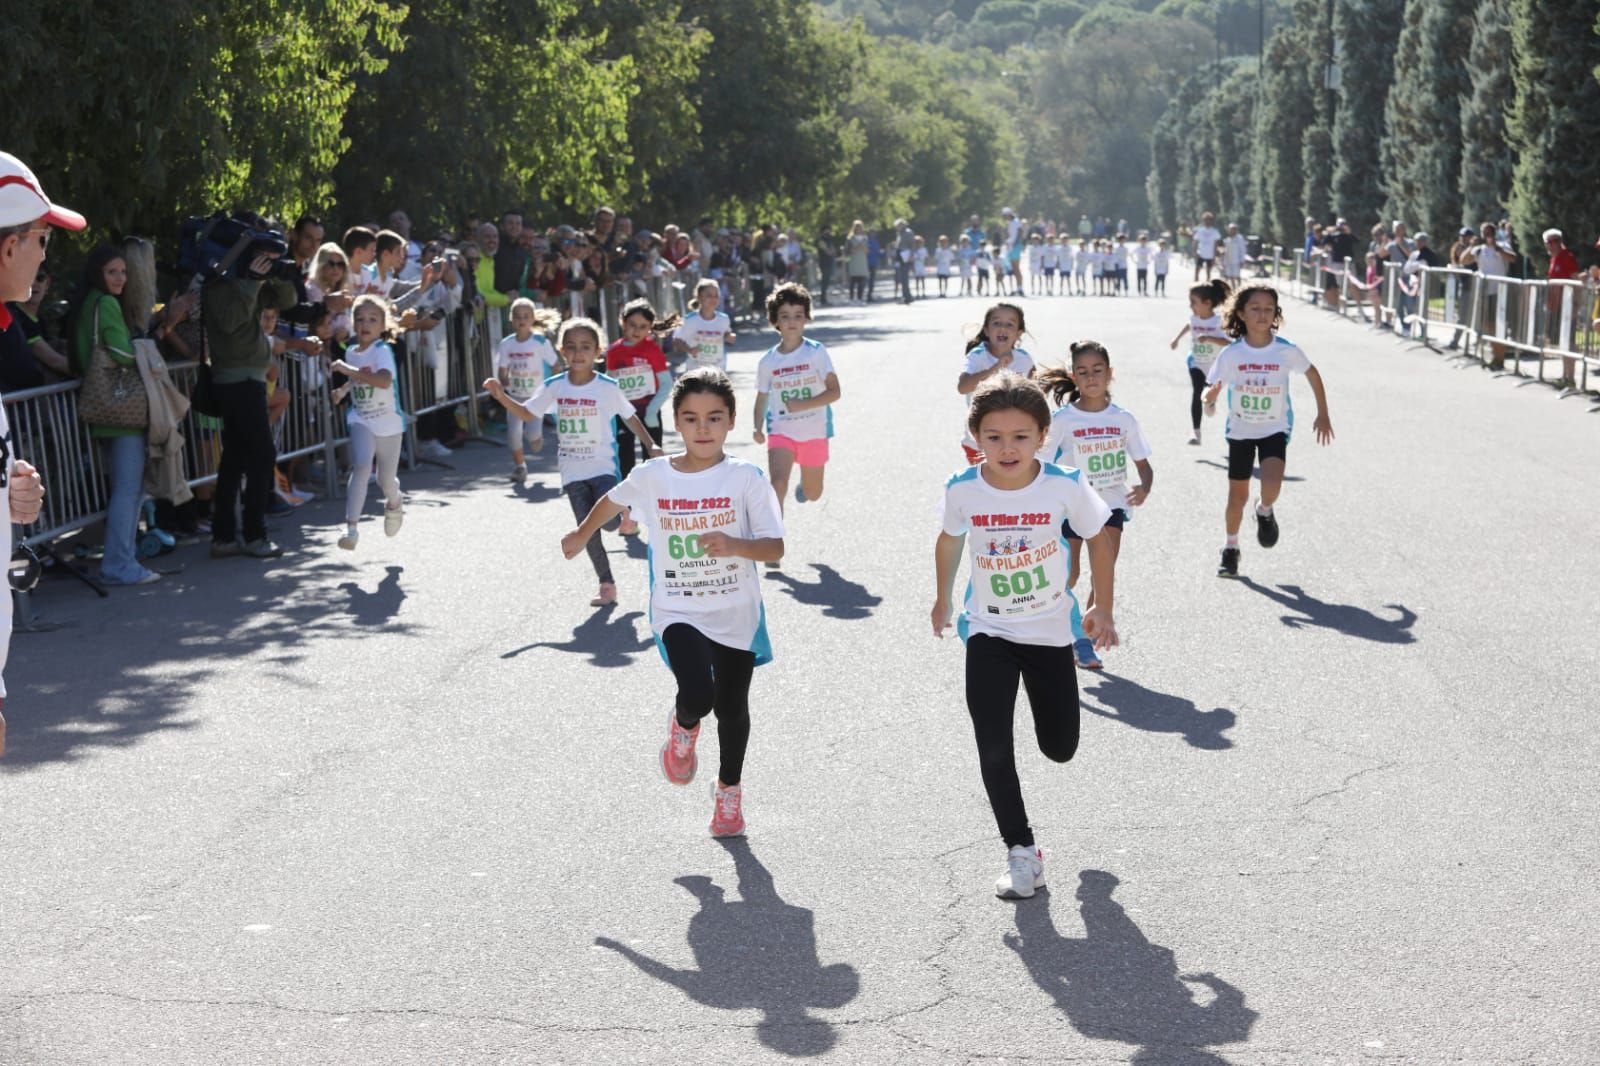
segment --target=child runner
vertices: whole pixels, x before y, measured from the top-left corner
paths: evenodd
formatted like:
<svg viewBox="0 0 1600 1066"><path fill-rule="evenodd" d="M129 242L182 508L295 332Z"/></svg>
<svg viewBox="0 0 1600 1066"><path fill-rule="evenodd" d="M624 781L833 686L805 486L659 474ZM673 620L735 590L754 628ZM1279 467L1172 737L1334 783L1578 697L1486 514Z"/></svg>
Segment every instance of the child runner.
<svg viewBox="0 0 1600 1066"><path fill-rule="evenodd" d="M344 358L331 362L330 370L344 375L349 381L333 394L335 404L348 394L352 400L346 417L350 435L351 466L346 488L346 533L337 541L340 548L353 551L358 541L358 522L365 503L370 473L376 460L378 484L385 497L384 533L391 538L399 532L403 521L402 499L397 474L405 426L393 387L398 367L389 341L396 328L386 301L373 293L356 298L351 312L356 342L346 352Z"/></svg>
<svg viewBox="0 0 1600 1066"><path fill-rule="evenodd" d="M1164 237L1157 241L1157 247L1153 257L1154 281L1154 295L1165 295L1166 278L1169 271L1171 255Z"/></svg>
<svg viewBox="0 0 1600 1066"><path fill-rule="evenodd" d="M1283 318L1277 290L1264 283L1250 283L1236 291L1223 313L1225 334L1236 339L1219 353L1207 376L1206 404L1213 405L1223 384L1229 386L1229 413L1224 432L1229 444L1229 492L1226 510L1226 540L1218 576L1237 577L1239 556L1238 536L1256 457L1260 460L1261 496L1256 511L1258 544L1269 549L1280 539L1273 508L1283 481L1288 441L1294 424L1289 381L1292 373L1304 373L1315 395L1318 411L1312 427L1319 444L1328 445L1333 438L1322 377L1301 349L1276 334Z"/></svg>
<svg viewBox="0 0 1600 1066"><path fill-rule="evenodd" d="M984 244L979 249L975 256L977 275L977 282L976 295L987 295L989 277L993 263L993 258L989 244Z"/></svg>
<svg viewBox="0 0 1600 1066"><path fill-rule="evenodd" d="M1149 461L1150 449L1133 415L1110 402L1109 387L1113 374L1108 351L1096 341L1086 340L1071 345L1071 368L1046 368L1038 378L1041 388L1061 406L1054 416L1041 457L1059 467L1076 469L1112 510L1104 528L1113 564L1119 556L1122 531L1131 514L1129 508L1142 505L1153 485L1153 468ZM1103 668L1092 643L1084 633L1075 631L1074 654L1079 667L1092 670ZM1069 526L1062 529L1071 549L1070 586L1074 587L1080 570L1081 537ZM1128 465L1136 466L1141 483L1128 487ZM1092 591L1086 605L1091 608L1096 604Z"/></svg>
<svg viewBox="0 0 1600 1066"><path fill-rule="evenodd" d="M649 439L649 433L613 379L595 371L602 347L603 332L598 324L586 318L573 318L562 324L557 343L569 369L546 380L529 400L519 402L508 395L498 378L490 378L482 385L515 418L536 421L555 408L559 444L558 465L563 487L576 517L581 520L593 510L595 503L618 483L618 466L615 421L624 418L639 440ZM586 547L600 583L599 594L589 605L599 607L615 603L617 593L607 555L599 539L592 539ZM661 454L661 449L652 443L647 450L652 458ZM606 528L614 530L618 523L610 519Z"/></svg>
<svg viewBox="0 0 1600 1066"><path fill-rule="evenodd" d="M936 275L937 275L939 295L942 299L948 295L948 285L955 259L955 253L950 245L948 236L942 234L938 239L938 244L934 254Z"/></svg>
<svg viewBox="0 0 1600 1066"><path fill-rule="evenodd" d="M824 469L829 457L829 439L833 434L831 405L841 397L841 388L828 351L821 342L804 337L804 328L811 319L811 296L798 282L780 285L766 300L769 322L780 332L780 341L763 356L757 368L754 442L767 444L770 476L781 511L793 466L800 466L800 481L794 496L799 503L820 499L824 486Z"/></svg>
<svg viewBox="0 0 1600 1066"><path fill-rule="evenodd" d="M1022 308L1016 304L1001 302L993 305L986 311L982 326L976 336L967 344L965 367L957 382L958 392L968 397L969 409L976 389L985 381L1008 370L1029 379L1034 374L1034 361L1028 352L1015 346L1026 330ZM982 463L983 454L969 427L961 443L969 465Z"/></svg>
<svg viewBox="0 0 1600 1066"><path fill-rule="evenodd" d="M1202 394L1205 389L1207 376L1221 349L1233 341L1224 331L1219 310L1228 297L1230 289L1227 283L1220 278L1190 286L1189 297L1191 312L1190 320L1169 345L1174 351L1186 333L1192 335L1187 364L1192 387L1190 410L1192 426L1191 445L1199 445L1201 441ZM1214 406L1206 406L1207 414L1214 414Z"/></svg>
<svg viewBox="0 0 1600 1066"><path fill-rule="evenodd" d="M1088 294L1087 279L1091 272L1094 259L1094 251L1089 240L1080 240L1075 251L1074 259L1077 295L1083 296Z"/></svg>
<svg viewBox="0 0 1600 1066"><path fill-rule="evenodd" d="M1044 289L1046 294L1054 295L1056 290L1056 275L1060 258L1061 244L1053 235L1044 246L1041 261L1044 277Z"/></svg>
<svg viewBox="0 0 1600 1066"><path fill-rule="evenodd" d="M561 359L547 334L560 327L560 313L550 309L539 309L531 299L517 298L510 306L511 321L514 332L502 338L496 348L493 369L508 395L519 402L525 402L535 393L546 378L561 369ZM544 446L542 419L526 421L507 417L506 442L513 462L512 481L519 485L524 484L527 476L525 449L538 455Z"/></svg>
<svg viewBox="0 0 1600 1066"><path fill-rule="evenodd" d="M708 278L700 281L696 287L696 301L693 307L695 313L691 314L678 325L672 343L673 350L689 356L689 370L703 365L726 371L726 346L737 340L729 316L718 311L721 295L718 281Z"/></svg>
<svg viewBox="0 0 1600 1066"><path fill-rule="evenodd" d="M1137 291L1139 295L1149 295L1148 277L1152 251L1147 234L1141 233L1136 244L1131 252L1136 274L1137 284Z"/></svg>
<svg viewBox="0 0 1600 1066"><path fill-rule="evenodd" d="M965 690L979 753L982 779L1008 853L1006 869L996 882L996 895L1009 899L1031 897L1045 882L1042 853L1034 841L1017 778L1013 732L1015 701L1019 677L1027 692L1040 749L1051 761L1066 762L1074 756L1079 740L1079 705L1071 642L1077 603L1067 583L1068 569L1061 537L1063 522L1087 538L1096 603L1080 624L1096 646L1106 649L1119 641L1112 621L1113 565L1109 539L1100 534L1110 509L1075 470L1065 470L1036 459L1050 423L1049 406L1037 385L1009 372L987 380L974 395L968 428L982 446L987 459L952 475L945 488L942 527L936 548L936 598L931 614L934 634L941 637L951 618L951 588L966 544L970 575L957 628L966 649Z"/></svg>
<svg viewBox="0 0 1600 1066"><path fill-rule="evenodd" d="M651 435L646 439L637 438L626 425L618 424L619 476L625 479L634 467L638 448L643 447L648 455L651 443L659 447L663 436L660 409L672 389L673 376L654 334L668 332L678 325L676 316L658 325L649 299L640 298L625 305L621 319L623 337L608 348L606 355L606 370L616 381L623 394L633 405L635 413ZM630 516L624 516L618 530L624 536L636 536L639 526Z"/></svg>
<svg viewBox="0 0 1600 1066"><path fill-rule="evenodd" d="M562 551L569 560L591 543L600 529L629 509L648 527L651 575L650 623L661 654L679 685L658 762L669 783L687 786L698 768L695 750L702 719L715 713L721 755L710 830L714 838L743 835L742 768L750 731L748 693L754 668L772 659L757 573L744 561L776 563L784 552L784 532L777 499L757 466L724 454L725 441L735 422L735 395L727 376L713 368L698 368L681 376L670 393L675 425L686 451L636 466L626 480L599 498L577 529L562 538Z"/></svg>
<svg viewBox="0 0 1600 1066"><path fill-rule="evenodd" d="M917 236L914 240L914 246L912 254L912 275L915 285L915 294L920 297L926 295L926 279L927 267L930 254L923 237Z"/></svg>
<svg viewBox="0 0 1600 1066"><path fill-rule="evenodd" d="M972 243L970 236L963 234L960 238L958 255L961 283L959 296L968 296L973 294L973 270L977 252Z"/></svg>

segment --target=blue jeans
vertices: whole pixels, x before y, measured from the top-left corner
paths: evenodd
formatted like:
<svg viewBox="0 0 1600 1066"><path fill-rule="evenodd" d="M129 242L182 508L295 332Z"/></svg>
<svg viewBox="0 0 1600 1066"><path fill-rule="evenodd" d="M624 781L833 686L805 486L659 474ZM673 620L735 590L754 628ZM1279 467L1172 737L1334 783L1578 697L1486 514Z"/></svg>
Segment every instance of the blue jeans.
<svg viewBox="0 0 1600 1066"><path fill-rule="evenodd" d="M580 524L594 507L618 482L614 475L601 475L593 478L566 483L563 487L573 511L575 517ZM613 577L601 536L598 532L586 543L586 551L601 584L613 584ZM601 528L606 531L615 531L621 522L619 516Z"/></svg>
<svg viewBox="0 0 1600 1066"><path fill-rule="evenodd" d="M102 457L110 484L105 525L105 544L100 577L110 583L133 583L149 572L138 560L136 543L140 504L143 496L143 478L146 450L146 436L141 434L101 440Z"/></svg>

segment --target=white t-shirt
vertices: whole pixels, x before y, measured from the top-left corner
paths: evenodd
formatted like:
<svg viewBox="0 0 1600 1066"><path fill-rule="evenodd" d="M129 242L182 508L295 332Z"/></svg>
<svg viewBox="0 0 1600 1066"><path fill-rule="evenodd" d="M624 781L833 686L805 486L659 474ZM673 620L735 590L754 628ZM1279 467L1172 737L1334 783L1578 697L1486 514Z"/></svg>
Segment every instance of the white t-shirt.
<svg viewBox="0 0 1600 1066"><path fill-rule="evenodd" d="M1282 337L1276 337L1268 348L1253 348L1242 338L1224 348L1208 373L1207 384L1222 382L1228 386L1229 413L1225 430L1226 438L1241 440L1261 439L1279 433L1292 434L1293 414L1290 393L1290 374L1306 372L1312 365L1303 351Z"/></svg>
<svg viewBox="0 0 1600 1066"><path fill-rule="evenodd" d="M1125 269L1128 263L1129 255L1129 250L1127 246L1123 244L1116 244L1113 249L1111 255L1114 265L1118 268Z"/></svg>
<svg viewBox="0 0 1600 1066"><path fill-rule="evenodd" d="M798 442L833 437L831 405L794 413L787 412L786 402L791 399L808 399L827 390L827 376L835 372L830 356L824 344L806 337L794 351L782 354L775 345L761 358L757 371L757 392L767 394L766 433L784 436Z"/></svg>
<svg viewBox="0 0 1600 1066"><path fill-rule="evenodd" d="M1146 269L1151 261L1152 249L1147 245L1142 244L1133 246L1132 251L1133 260L1137 269Z"/></svg>
<svg viewBox="0 0 1600 1066"><path fill-rule="evenodd" d="M964 641L974 634L985 634L1022 644L1063 647L1073 642L1072 619L1079 607L1067 583L1070 559L1061 529L1064 519L1085 538L1097 535L1111 514L1108 506L1083 480L1079 472L1041 462L1038 476L1025 488L1001 491L984 481L981 466L971 466L951 476L945 488L942 531L951 536L966 535L970 577L956 629Z"/></svg>
<svg viewBox="0 0 1600 1066"><path fill-rule="evenodd" d="M771 659L757 565L748 559L706 555L700 545L701 534L716 531L741 539L782 538L784 531L777 497L761 468L731 456L710 469L691 473L676 471L665 456L636 466L625 480L607 493L614 502L630 508L633 516L647 528L650 566L650 625L658 637L673 623L687 623L713 641L731 648L753 650L758 665Z"/></svg>
<svg viewBox="0 0 1600 1066"><path fill-rule="evenodd" d="M506 391L515 399L525 401L533 395L559 363L557 353L552 343L546 335L534 331L527 341L520 341L513 332L502 338L495 350L494 371L506 371Z"/></svg>
<svg viewBox="0 0 1600 1066"><path fill-rule="evenodd" d="M1158 248L1154 254L1153 260L1155 273L1159 275L1168 273L1170 259L1170 251Z"/></svg>
<svg viewBox="0 0 1600 1066"><path fill-rule="evenodd" d="M1200 318L1191 314L1189 321L1191 344L1187 365L1205 372L1209 371L1221 349L1226 346L1215 340L1203 341L1199 339L1202 335L1222 335L1222 319L1217 313L1207 318Z"/></svg>
<svg viewBox="0 0 1600 1066"><path fill-rule="evenodd" d="M348 425L363 425L375 436L386 437L404 433L404 419L399 409L396 391L393 386L398 373L394 352L387 342L378 340L368 347L348 349L344 357L345 361L361 370L374 372L388 370L391 376L391 385L387 388L363 384L354 384L349 392Z"/></svg>
<svg viewBox="0 0 1600 1066"><path fill-rule="evenodd" d="M727 363L726 350L726 335L733 330L729 316L719 311L708 320L697 312L690 315L677 327L673 338L684 341L688 349L689 369L710 366L725 371Z"/></svg>
<svg viewBox="0 0 1600 1066"><path fill-rule="evenodd" d="M935 250L935 263L937 273L941 276L949 276L956 255L953 250L947 247L941 247Z"/></svg>
<svg viewBox="0 0 1600 1066"><path fill-rule="evenodd" d="M574 385L566 372L547 379L523 406L537 419L555 408L559 446L558 465L563 485L607 475L620 477L616 438L616 419L632 416L636 411L611 377L597 373L594 378L582 385Z"/></svg>
<svg viewBox="0 0 1600 1066"><path fill-rule="evenodd" d="M1217 244L1221 239L1221 233L1216 228L1208 226L1202 226L1193 231L1192 237L1195 243L1196 253L1199 258L1204 259L1214 258Z"/></svg>
<svg viewBox="0 0 1600 1066"><path fill-rule="evenodd" d="M1114 509L1128 509L1128 466L1151 457L1150 448L1137 422L1129 412L1113 404L1099 412L1086 412L1070 404L1058 410L1053 417L1045 445L1038 455L1059 466L1077 469L1108 506Z"/></svg>
<svg viewBox="0 0 1600 1066"><path fill-rule="evenodd" d="M981 345L967 353L963 374L975 374L988 370L998 364L999 359L988 351L987 346ZM1025 377L1031 377L1035 367L1034 361L1029 353L1020 347L1013 347L1010 371ZM965 429L962 444L977 451L978 446L969 429ZM966 398L969 409L974 393L968 393Z"/></svg>
<svg viewBox="0 0 1600 1066"><path fill-rule="evenodd" d="M1483 244L1469 250L1476 260L1480 272L1486 276L1506 276L1511 257L1498 247L1490 244Z"/></svg>

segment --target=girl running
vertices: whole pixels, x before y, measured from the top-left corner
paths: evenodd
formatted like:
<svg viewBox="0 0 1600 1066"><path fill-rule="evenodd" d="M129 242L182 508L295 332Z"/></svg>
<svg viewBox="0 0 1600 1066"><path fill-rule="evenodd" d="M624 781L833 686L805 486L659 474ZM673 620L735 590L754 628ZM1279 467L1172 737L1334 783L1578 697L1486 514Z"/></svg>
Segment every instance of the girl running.
<svg viewBox="0 0 1600 1066"><path fill-rule="evenodd" d="M943 298L947 297L949 281L955 261L955 251L951 248L948 236L941 235L934 253L935 269L938 282L939 297Z"/></svg>
<svg viewBox="0 0 1600 1066"><path fill-rule="evenodd" d="M561 320L559 312L549 309L540 309L530 298L518 298L509 306L513 332L502 338L496 348L493 369L508 395L520 403L529 400L546 378L562 367L561 359L549 337L549 333L559 328ZM512 481L518 485L524 484L527 476L525 450L538 455L544 447L542 419L526 421L508 417L506 434L507 446L513 462Z"/></svg>
<svg viewBox="0 0 1600 1066"><path fill-rule="evenodd" d="M753 440L767 445L771 481L781 512L791 474L796 464L800 466L800 481L794 496L799 503L820 499L824 486L824 469L829 457L829 439L833 434L831 404L839 400L842 391L829 354L823 343L804 337L805 325L811 321L811 295L798 283L787 283L774 290L765 303L770 323L779 331L781 340L763 356L758 366Z"/></svg>
<svg viewBox="0 0 1600 1066"><path fill-rule="evenodd" d="M1188 322L1169 345L1173 351L1186 334L1191 335L1191 343L1187 364L1192 387L1190 410L1193 430L1189 444L1197 446L1201 443L1201 426L1202 398L1208 374L1217 357L1217 353L1233 340L1224 332L1219 309L1228 297L1230 290L1226 282L1220 278L1193 285L1189 291L1191 314ZM1207 414L1214 414L1214 407L1206 406Z"/></svg>
<svg viewBox="0 0 1600 1066"><path fill-rule="evenodd" d="M1079 705L1072 651L1072 616L1078 614L1060 534L1064 522L1087 539L1096 602L1080 624L1092 642L1103 650L1119 642L1112 617L1114 567L1109 539L1100 534L1110 510L1076 470L1064 470L1037 459L1051 421L1048 403L1037 385L1010 372L987 379L974 395L968 428L983 447L986 459L953 475L946 484L941 532L935 549L936 597L931 614L934 634L940 638L950 623L952 586L965 546L971 575L956 630L966 645L965 688L979 753L981 774L1007 853L1006 871L996 880L996 895L1006 899L1028 898L1045 883L1042 855L1028 821L1016 770L1013 725L1018 680L1025 686L1041 751L1054 762L1066 762L1074 756L1079 740Z"/></svg>
<svg viewBox="0 0 1600 1066"><path fill-rule="evenodd" d="M687 355L690 363L689 369L707 365L726 372L726 348L736 340L729 317L718 310L721 297L719 284L714 278L700 280L696 287L696 299L692 313L678 325L672 343L674 351Z"/></svg>
<svg viewBox="0 0 1600 1066"><path fill-rule="evenodd" d="M355 342L342 359L331 362L330 370L344 375L347 380L333 395L336 404L347 395L352 399L346 416L350 437L351 466L346 488L346 532L338 541L339 548L352 551L358 543L358 522L365 503L370 473L376 460L378 484L385 497L384 533L391 538L399 532L403 521L403 503L397 476L405 424L393 389L398 365L389 342L397 328L386 300L372 293L358 297L351 308Z"/></svg>
<svg viewBox="0 0 1600 1066"><path fill-rule="evenodd" d="M1312 387L1318 410L1312 427L1317 441L1326 446L1333 438L1322 377L1301 349L1276 334L1283 317L1277 290L1264 283L1250 283L1237 290L1223 312L1223 330L1235 340L1220 352L1208 374L1207 407L1213 406L1223 385L1229 386L1229 413L1224 431L1229 445L1229 492L1226 510L1226 540L1218 576L1237 577L1239 556L1238 536L1255 460L1259 455L1261 488L1260 501L1256 509L1257 541L1265 549L1278 543L1279 529L1273 510L1283 480L1288 442L1294 424L1289 381L1292 373L1303 373Z"/></svg>
<svg viewBox="0 0 1600 1066"><path fill-rule="evenodd" d="M1104 530L1113 563L1119 558L1121 536L1131 508L1142 505L1153 485L1153 468L1149 461L1150 449L1135 418L1110 400L1109 387L1113 374L1109 354L1101 344L1088 339L1071 345L1071 369L1052 367L1041 372L1039 385L1058 405L1041 456L1059 467L1075 469L1111 508ZM1075 631L1074 652L1078 667L1095 670L1103 668L1092 643L1084 633ZM1081 536L1069 526L1063 529L1071 554L1069 586L1074 588L1080 571ZM1128 487L1129 462L1138 470L1140 484ZM1092 590L1086 605L1092 609L1096 602Z"/></svg>
<svg viewBox="0 0 1600 1066"><path fill-rule="evenodd" d="M514 418L538 421L554 407L556 415L559 446L558 465L563 489L578 520L593 511L595 503L617 484L619 471L614 422L623 418L639 440L650 440L648 431L613 379L595 372L602 348L603 332L598 324L586 318L573 318L562 325L557 342L568 369L547 379L528 400L520 402L509 396L498 378L490 378L482 385ZM588 553L599 581L599 595L589 604L599 608L616 602L616 589L606 552L597 538L588 542ZM663 453L653 441L646 450L652 458ZM613 515L605 528L615 530L618 524Z"/></svg>
<svg viewBox="0 0 1600 1066"><path fill-rule="evenodd" d="M714 712L721 746L710 831L714 838L743 835L742 768L750 731L748 694L754 668L772 659L757 572L737 560L775 564L784 553L784 533L778 500L757 466L724 454L725 441L735 422L735 394L727 376L713 368L698 368L680 376L670 395L676 428L686 451L636 466L626 480L601 496L577 529L562 538L562 551L569 560L590 545L599 531L629 509L646 525L652 549L650 619L659 650L679 685L658 762L669 783L687 786L697 771L696 745L702 719ZM701 594L712 587L719 595Z"/></svg>
<svg viewBox="0 0 1600 1066"><path fill-rule="evenodd" d="M982 326L976 336L967 344L965 367L957 382L957 392L968 397L969 409L975 391L982 383L999 374L1009 371L1030 379L1034 372L1034 362L1030 354L1015 345L1026 330L1022 308L1016 304L1003 302L994 304L986 311ZM971 431L969 427L961 445L970 465L982 462L983 454Z"/></svg>
<svg viewBox="0 0 1600 1066"><path fill-rule="evenodd" d="M985 244L980 247L975 256L977 279L976 295L987 295L989 278L993 264L993 257L989 245Z"/></svg>
<svg viewBox="0 0 1600 1066"><path fill-rule="evenodd" d="M638 448L644 448L648 460L651 443L659 448L663 438L660 410L672 387L673 377L654 334L667 332L679 325L676 316L657 325L655 313L648 299L640 298L624 306L621 323L624 336L606 350L606 369L634 408L634 412L651 436L639 439L623 423L617 426L618 468L620 477L625 479L634 467ZM638 534L638 524L628 515L620 522L619 531L624 537Z"/></svg>

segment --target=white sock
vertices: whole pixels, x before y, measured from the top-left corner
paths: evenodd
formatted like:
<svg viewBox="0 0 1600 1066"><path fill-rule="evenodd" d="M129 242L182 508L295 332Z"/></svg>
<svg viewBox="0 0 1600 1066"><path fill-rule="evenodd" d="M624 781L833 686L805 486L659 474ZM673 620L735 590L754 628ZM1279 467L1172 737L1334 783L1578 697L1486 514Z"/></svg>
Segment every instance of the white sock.
<svg viewBox="0 0 1600 1066"><path fill-rule="evenodd" d="M1256 508L1256 514L1261 517L1268 517L1272 515L1272 508L1258 504Z"/></svg>

